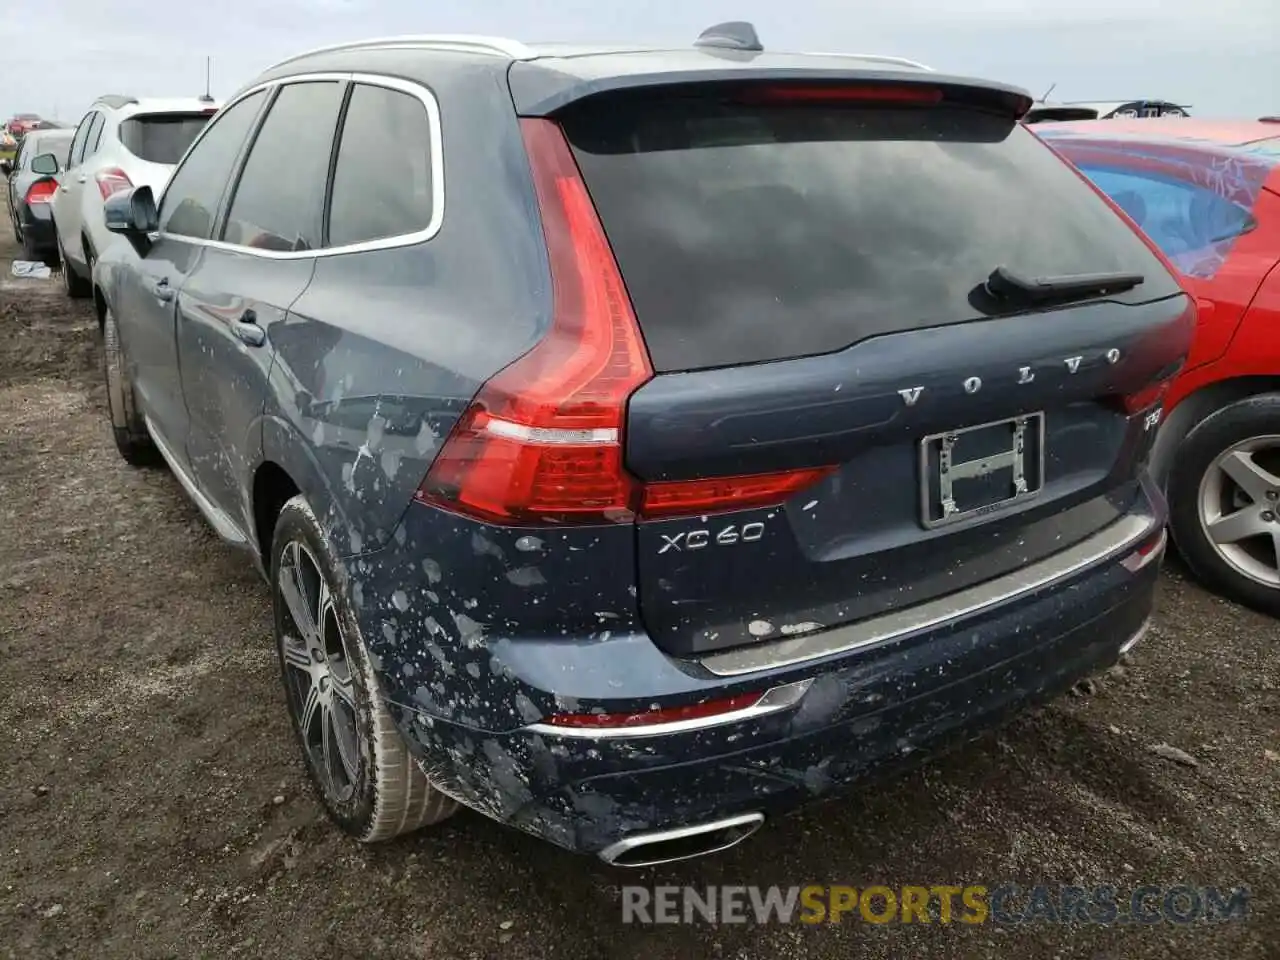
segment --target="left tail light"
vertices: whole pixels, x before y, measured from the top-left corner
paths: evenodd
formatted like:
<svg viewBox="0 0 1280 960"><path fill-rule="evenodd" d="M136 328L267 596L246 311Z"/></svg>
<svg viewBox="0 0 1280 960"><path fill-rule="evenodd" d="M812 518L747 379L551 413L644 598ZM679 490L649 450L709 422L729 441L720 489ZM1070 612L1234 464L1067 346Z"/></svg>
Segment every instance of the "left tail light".
<svg viewBox="0 0 1280 960"><path fill-rule="evenodd" d="M103 200L107 199L116 193L126 190L132 189L133 185L126 173L118 168L107 168L95 174L95 178Z"/></svg>
<svg viewBox="0 0 1280 960"><path fill-rule="evenodd" d="M50 179L37 181L29 188L24 197L25 203L29 205L40 204L47 204L51 202L58 188L57 182Z"/></svg>

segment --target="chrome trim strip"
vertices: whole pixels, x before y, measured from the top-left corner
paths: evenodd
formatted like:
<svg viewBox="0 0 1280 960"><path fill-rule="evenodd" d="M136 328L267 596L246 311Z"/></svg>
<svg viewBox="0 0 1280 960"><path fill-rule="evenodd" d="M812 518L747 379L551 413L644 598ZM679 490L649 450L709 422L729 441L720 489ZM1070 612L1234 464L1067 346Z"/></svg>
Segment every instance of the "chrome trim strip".
<svg viewBox="0 0 1280 960"><path fill-rule="evenodd" d="M194 481L179 463L175 455L150 417L144 415L144 423L155 445L180 484L219 536L230 543L239 546L248 544L248 538L229 516L205 496L197 487Z"/></svg>
<svg viewBox="0 0 1280 960"><path fill-rule="evenodd" d="M1085 540L1037 563L965 590L844 627L759 645L735 649L701 658L700 664L716 676L737 676L761 670L777 668L876 645L957 620L1050 585L1133 547L1153 530L1154 520L1151 516L1126 516Z"/></svg>
<svg viewBox="0 0 1280 960"><path fill-rule="evenodd" d="M745 840L764 823L764 813L754 812L728 818L708 824L632 836L620 840L602 850L599 855L604 862L622 867L647 867L707 855L725 850ZM740 827L750 827L750 829L726 843L692 854L619 864L615 861L622 855L637 848Z"/></svg>
<svg viewBox="0 0 1280 960"><path fill-rule="evenodd" d="M415 47L504 56L519 60L535 59L537 54L526 45L513 39L481 35L457 34L385 36L383 37L322 46L289 57L272 65L262 72L266 73L301 59L319 54L384 47Z"/></svg>
<svg viewBox="0 0 1280 960"><path fill-rule="evenodd" d="M783 711L797 705L813 683L813 677L781 685L770 689L753 705L734 711L666 723L640 725L629 727L594 727L586 728L568 727L547 723L535 723L523 727L525 731L549 737L584 739L616 739L637 738L690 732L742 721Z"/></svg>
<svg viewBox="0 0 1280 960"><path fill-rule="evenodd" d="M296 75L259 83L242 91L222 107L222 113L246 97L270 88L303 82L351 82L379 86L400 91L413 96L422 103L427 112L429 125L432 201L431 220L424 229L413 233L327 248L297 251L274 251L221 241L157 232L154 236L198 246L229 251L273 260L298 260L411 246L431 240L441 230L445 209L444 170L441 117L438 101L429 89L413 82L377 74L324 72ZM182 163L204 136L203 129L185 154L166 185L166 193ZM164 195L157 202L157 210L163 210Z"/></svg>

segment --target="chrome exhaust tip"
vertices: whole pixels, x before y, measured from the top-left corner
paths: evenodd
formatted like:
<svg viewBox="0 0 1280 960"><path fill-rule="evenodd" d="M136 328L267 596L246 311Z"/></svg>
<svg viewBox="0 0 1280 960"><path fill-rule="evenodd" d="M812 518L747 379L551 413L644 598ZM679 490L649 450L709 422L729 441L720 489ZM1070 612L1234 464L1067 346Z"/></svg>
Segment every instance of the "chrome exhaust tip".
<svg viewBox="0 0 1280 960"><path fill-rule="evenodd" d="M731 848L752 835L764 822L764 813L752 812L705 824L627 837L605 848L598 856L609 865L624 867L648 867L701 857Z"/></svg>

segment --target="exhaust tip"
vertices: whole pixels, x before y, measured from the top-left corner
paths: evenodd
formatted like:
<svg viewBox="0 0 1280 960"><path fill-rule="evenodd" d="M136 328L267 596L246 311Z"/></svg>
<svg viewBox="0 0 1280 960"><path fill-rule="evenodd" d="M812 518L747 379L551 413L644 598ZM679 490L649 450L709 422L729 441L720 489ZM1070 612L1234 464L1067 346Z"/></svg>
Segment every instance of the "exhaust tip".
<svg viewBox="0 0 1280 960"><path fill-rule="evenodd" d="M624 867L642 867L655 866L705 856L731 848L751 836L764 822L764 813L753 812L705 824L627 837L602 850L599 857L610 865Z"/></svg>

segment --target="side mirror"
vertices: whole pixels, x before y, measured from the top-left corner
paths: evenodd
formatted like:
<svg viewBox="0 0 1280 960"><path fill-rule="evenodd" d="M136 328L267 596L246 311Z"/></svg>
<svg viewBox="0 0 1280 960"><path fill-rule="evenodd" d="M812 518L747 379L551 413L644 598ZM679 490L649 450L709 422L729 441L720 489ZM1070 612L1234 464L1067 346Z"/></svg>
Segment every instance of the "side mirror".
<svg viewBox="0 0 1280 960"><path fill-rule="evenodd" d="M0 175L7 177L11 174L13 169L11 161L8 159L0 160Z"/></svg>
<svg viewBox="0 0 1280 960"><path fill-rule="evenodd" d="M32 172L44 176L53 176L59 173L59 164L56 156L52 153L47 153L36 156L32 161L31 166Z"/></svg>
<svg viewBox="0 0 1280 960"><path fill-rule="evenodd" d="M104 204L104 218L107 231L125 236L141 256L150 245L150 234L158 230L158 215L151 187L144 185L132 189L118 192L110 196Z"/></svg>

